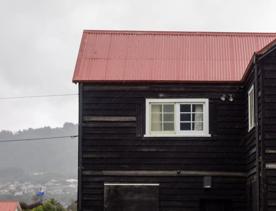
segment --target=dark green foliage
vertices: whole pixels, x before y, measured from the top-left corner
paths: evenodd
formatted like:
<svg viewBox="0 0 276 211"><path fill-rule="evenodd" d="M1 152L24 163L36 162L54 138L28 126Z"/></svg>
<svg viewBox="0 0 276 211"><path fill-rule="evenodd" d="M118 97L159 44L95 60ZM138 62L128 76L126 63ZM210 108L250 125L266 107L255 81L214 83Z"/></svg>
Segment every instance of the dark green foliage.
<svg viewBox="0 0 276 211"><path fill-rule="evenodd" d="M77 211L77 203L74 201L72 201L70 205L67 207L67 211Z"/></svg>
<svg viewBox="0 0 276 211"><path fill-rule="evenodd" d="M32 211L66 211L66 209L58 202L54 199L49 199L51 200L46 201L44 204L37 207L31 210Z"/></svg>

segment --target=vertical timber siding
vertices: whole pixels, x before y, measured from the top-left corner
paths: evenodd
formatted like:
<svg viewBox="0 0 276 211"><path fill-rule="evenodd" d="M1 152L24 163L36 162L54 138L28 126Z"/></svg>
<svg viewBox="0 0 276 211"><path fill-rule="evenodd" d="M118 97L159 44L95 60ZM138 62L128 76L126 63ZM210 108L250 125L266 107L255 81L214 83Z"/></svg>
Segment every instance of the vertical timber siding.
<svg viewBox="0 0 276 211"><path fill-rule="evenodd" d="M244 135L242 139L245 149L245 160L246 164L247 180L247 211L254 211L253 207L259 206L258 205L258 194L256 190L259 190L258 185L257 168L258 170L257 159L257 153L258 153L256 140L256 127L252 128L249 132L248 129L249 129L248 122L248 92L253 84L255 88L255 75L254 70L251 70L246 79L244 86L244 121ZM259 115L256 115L256 119L257 117Z"/></svg>
<svg viewBox="0 0 276 211"><path fill-rule="evenodd" d="M259 61L258 68L258 72L260 84L261 84L259 92L261 97L260 120L260 124L259 135L261 144L260 151L260 155L262 159L261 166L261 187L260 194L262 194L262 199L263 201L261 209L263 211L271 211L276 210L276 50L275 49Z"/></svg>
<svg viewBox="0 0 276 211"><path fill-rule="evenodd" d="M221 85L217 84L184 84L118 85L102 85L82 84L82 103L80 107L82 115L80 119L82 141L80 158L82 162L80 172L81 182L81 210L102 211L104 202L104 182L143 183L160 183L159 200L160 211L176 211L181 210L198 211L201 199L231 199L233 204L233 211L244 211L246 207L246 176L234 176L236 172L244 174L255 169L254 158L254 148L253 139L248 134L248 140L244 141L243 137L245 133L245 108L244 90L242 86L238 84ZM154 138L144 137L145 129L145 98L208 98L210 103L210 132L212 136L207 138L189 138L185 137L163 138ZM212 189L203 189L203 175L183 175L179 174L171 175L140 175L134 176L105 174L106 171L112 172L137 171L144 171L148 172L155 171L196 171L213 173L218 172L233 172L232 176L217 175L212 177ZM235 97L233 102L219 100L222 94L231 94ZM243 152L246 148L248 156Z"/></svg>

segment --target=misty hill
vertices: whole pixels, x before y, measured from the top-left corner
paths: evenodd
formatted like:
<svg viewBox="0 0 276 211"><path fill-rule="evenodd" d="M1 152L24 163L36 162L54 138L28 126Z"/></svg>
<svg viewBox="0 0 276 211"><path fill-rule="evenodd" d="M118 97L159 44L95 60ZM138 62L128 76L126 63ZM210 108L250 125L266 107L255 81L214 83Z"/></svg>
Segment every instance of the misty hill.
<svg viewBox="0 0 276 211"><path fill-rule="evenodd" d="M68 136L73 135L77 135L78 129L77 124L65 123L63 127L57 128L46 127L37 129L30 129L19 131L15 133L8 131L0 131L0 179L17 180L24 180L28 177L31 177L35 175L51 175L71 177L77 177L77 163L78 143L78 139L69 137L62 139L41 140L17 142L1 143L1 140L22 139L46 137Z"/></svg>

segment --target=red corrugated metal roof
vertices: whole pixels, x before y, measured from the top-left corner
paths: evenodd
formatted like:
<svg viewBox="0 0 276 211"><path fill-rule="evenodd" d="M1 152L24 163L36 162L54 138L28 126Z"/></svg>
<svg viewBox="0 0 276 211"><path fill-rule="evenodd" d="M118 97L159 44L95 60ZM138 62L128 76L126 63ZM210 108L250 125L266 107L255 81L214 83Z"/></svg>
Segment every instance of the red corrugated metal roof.
<svg viewBox="0 0 276 211"><path fill-rule="evenodd" d="M17 207L18 209L18 211L22 210L21 209L19 203L15 201L0 201L0 211L16 211Z"/></svg>
<svg viewBox="0 0 276 211"><path fill-rule="evenodd" d="M276 38L276 33L250 33L216 32L169 32L125 31L108 31L86 30L83 34L79 53L73 79L74 82L160 82L202 81L240 81L244 74L252 56L255 52L259 51Z"/></svg>

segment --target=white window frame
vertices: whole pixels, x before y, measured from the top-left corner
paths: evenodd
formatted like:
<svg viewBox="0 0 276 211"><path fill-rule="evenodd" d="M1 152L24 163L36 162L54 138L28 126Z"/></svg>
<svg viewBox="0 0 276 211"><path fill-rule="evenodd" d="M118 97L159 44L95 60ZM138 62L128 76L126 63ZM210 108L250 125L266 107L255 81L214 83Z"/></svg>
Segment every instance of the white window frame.
<svg viewBox="0 0 276 211"><path fill-rule="evenodd" d="M248 131L251 131L255 126L255 92L254 85L252 85L249 90L248 93ZM251 111L251 110L251 96L253 99L253 107L252 105L253 111Z"/></svg>
<svg viewBox="0 0 276 211"><path fill-rule="evenodd" d="M209 130L209 99L203 98L187 98L183 99L146 99L146 118L145 116L146 122L146 132L144 136L147 137L210 137ZM173 103L175 104L174 109L175 107L175 129L174 131L164 132L152 132L150 128L151 122L151 108L150 104L153 103ZM195 103L203 104L203 130L201 131L186 131L180 130L180 105L181 103L186 104L197 104Z"/></svg>

